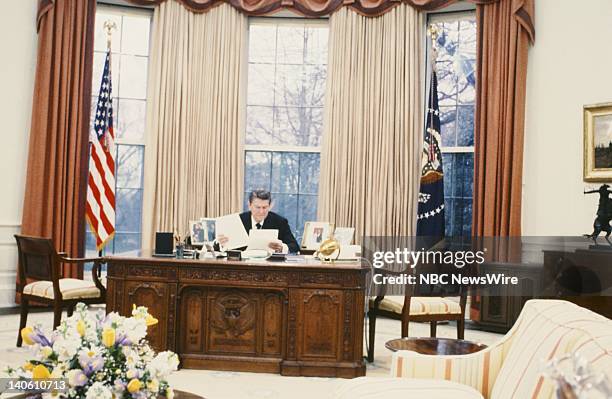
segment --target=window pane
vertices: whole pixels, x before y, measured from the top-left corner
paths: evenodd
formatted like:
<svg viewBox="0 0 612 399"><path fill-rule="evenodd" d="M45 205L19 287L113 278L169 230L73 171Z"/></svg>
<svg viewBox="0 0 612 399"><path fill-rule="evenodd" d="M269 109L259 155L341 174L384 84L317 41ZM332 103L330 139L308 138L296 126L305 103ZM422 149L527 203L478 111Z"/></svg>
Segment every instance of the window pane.
<svg viewBox="0 0 612 399"><path fill-rule="evenodd" d="M318 187L320 171L320 153L302 153L300 156L300 172L299 192L302 194L312 194L316 196L318 192Z"/></svg>
<svg viewBox="0 0 612 399"><path fill-rule="evenodd" d="M307 64L327 64L328 50L328 28L325 26L307 26L305 29L305 51L304 62Z"/></svg>
<svg viewBox="0 0 612 399"><path fill-rule="evenodd" d="M295 227L297 223L298 203L298 196L294 194L280 194L272 192L273 211L281 215L287 219L289 223L291 230L295 232Z"/></svg>
<svg viewBox="0 0 612 399"><path fill-rule="evenodd" d="M123 98L146 99L147 68L148 58L144 57L127 55L121 55L120 66L120 85L118 95Z"/></svg>
<svg viewBox="0 0 612 399"><path fill-rule="evenodd" d="M326 70L325 66L319 65L306 65L304 68L304 97L302 105L307 106L322 106L324 101L326 77Z"/></svg>
<svg viewBox="0 0 612 399"><path fill-rule="evenodd" d="M117 205L116 220L116 230L123 232L140 232L141 226L141 217L142 211L141 207L142 201L142 189L117 189L116 196Z"/></svg>
<svg viewBox="0 0 612 399"><path fill-rule="evenodd" d="M246 144L274 144L278 142L275 130L274 131L273 112L273 107L257 106L247 106L247 119Z"/></svg>
<svg viewBox="0 0 612 399"><path fill-rule="evenodd" d="M121 40L121 53L124 54L141 55L146 56L148 55L149 43L150 19L144 16L123 16L123 22Z"/></svg>
<svg viewBox="0 0 612 399"><path fill-rule="evenodd" d="M249 64L248 73L247 105L266 105L270 106L274 105L274 65L266 64Z"/></svg>
<svg viewBox="0 0 612 399"><path fill-rule="evenodd" d="M144 147L139 145L117 145L117 157L116 161L117 169L117 179L116 183L118 188L142 188L144 153Z"/></svg>
<svg viewBox="0 0 612 399"><path fill-rule="evenodd" d="M456 134L455 130L456 122L456 107L440 107L440 118L441 126L442 146L445 147L450 147L456 145Z"/></svg>
<svg viewBox="0 0 612 399"><path fill-rule="evenodd" d="M272 166L271 187L271 191L281 193L298 194L299 160L299 153L277 152L272 154Z"/></svg>
<svg viewBox="0 0 612 399"><path fill-rule="evenodd" d="M474 146L474 106L459 106L457 110L458 112L458 141L457 146Z"/></svg>
<svg viewBox="0 0 612 399"><path fill-rule="evenodd" d="M475 61L473 60L467 59L460 56L456 66L458 74L458 84L457 82L458 98L459 102L465 104L473 104L475 101L475 86L476 82L475 77Z"/></svg>
<svg viewBox="0 0 612 399"><path fill-rule="evenodd" d="M298 217L297 221L296 226L292 226L296 232L296 238L299 244L303 235L304 227L305 223L309 221L317 221L317 195L300 195L298 201Z"/></svg>
<svg viewBox="0 0 612 399"><path fill-rule="evenodd" d="M443 155L445 200L446 234L450 236L469 235L471 234L472 203L474 164L473 166L473 153L445 153Z"/></svg>
<svg viewBox="0 0 612 399"><path fill-rule="evenodd" d="M440 73L438 76L438 90L439 106L455 106L457 99L457 80L455 74L446 69L440 68Z"/></svg>
<svg viewBox="0 0 612 399"><path fill-rule="evenodd" d="M277 63L282 64L302 64L304 61L304 49L305 35L304 26L296 23L296 26L279 26L277 36L278 49L277 50Z"/></svg>
<svg viewBox="0 0 612 399"><path fill-rule="evenodd" d="M263 189L270 190L271 166L271 152L247 151L245 155L245 191L249 191L257 189Z"/></svg>
<svg viewBox="0 0 612 399"><path fill-rule="evenodd" d="M249 40L249 62L254 63L274 63L276 56L276 25L270 24L252 24L249 28L249 36L256 40Z"/></svg>
<svg viewBox="0 0 612 399"><path fill-rule="evenodd" d="M464 19L459 22L459 53L465 57L471 59L476 59L476 23L475 19Z"/></svg>
<svg viewBox="0 0 612 399"><path fill-rule="evenodd" d="M439 56L445 59L453 58L457 52L458 48L458 34L459 21L450 21L446 22L436 23L437 27L441 30L437 41L439 52Z"/></svg>
<svg viewBox="0 0 612 399"><path fill-rule="evenodd" d="M278 105L301 106L306 105L306 94L304 90L304 86L303 65L277 65L276 70L276 81L275 104Z"/></svg>
<svg viewBox="0 0 612 399"><path fill-rule="evenodd" d="M117 110L115 123L117 127L116 136L117 138L138 141L143 141L144 137L145 124L146 102L145 100L137 100L119 99L119 108L114 108Z"/></svg>
<svg viewBox="0 0 612 399"><path fill-rule="evenodd" d="M114 254L125 254L131 252L135 252L140 250L141 242L141 233L116 233L114 241Z"/></svg>

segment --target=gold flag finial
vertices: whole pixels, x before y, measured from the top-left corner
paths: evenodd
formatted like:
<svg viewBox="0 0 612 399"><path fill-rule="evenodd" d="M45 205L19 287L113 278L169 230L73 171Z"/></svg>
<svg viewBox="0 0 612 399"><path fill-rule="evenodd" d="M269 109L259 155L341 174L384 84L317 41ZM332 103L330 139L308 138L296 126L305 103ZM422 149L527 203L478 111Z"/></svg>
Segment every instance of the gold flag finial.
<svg viewBox="0 0 612 399"><path fill-rule="evenodd" d="M435 70L436 63L438 52L437 44L437 40L440 34L440 28L434 24L430 24L427 29L427 35L431 37L431 61L432 69Z"/></svg>
<svg viewBox="0 0 612 399"><path fill-rule="evenodd" d="M104 28L106 32L107 38L107 46L110 50L111 44L112 32L117 29L116 23L110 20L106 20L103 25Z"/></svg>
<svg viewBox="0 0 612 399"><path fill-rule="evenodd" d="M434 24L430 24L427 30L427 35L431 37L433 43L435 44L436 41L439 35L439 28Z"/></svg>

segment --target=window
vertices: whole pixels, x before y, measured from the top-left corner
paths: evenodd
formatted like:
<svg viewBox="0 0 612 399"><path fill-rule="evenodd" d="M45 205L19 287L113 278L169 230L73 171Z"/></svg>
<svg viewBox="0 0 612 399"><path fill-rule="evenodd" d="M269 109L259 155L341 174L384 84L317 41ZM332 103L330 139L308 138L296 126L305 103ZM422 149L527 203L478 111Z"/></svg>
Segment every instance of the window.
<svg viewBox="0 0 612 399"><path fill-rule="evenodd" d="M96 16L93 69L91 121L93 123L107 45L106 35L103 26L107 20L115 23L117 28L112 34L112 63L111 70L115 140L116 180L115 192L116 196L116 232L112 242L105 247L105 253L124 253L139 250L141 246L143 179L147 77L151 15L150 11L123 7L114 7L98 5ZM90 255L96 253L95 237L87 225L86 248Z"/></svg>
<svg viewBox="0 0 612 399"><path fill-rule="evenodd" d="M306 221L316 220L320 153L323 124L323 114L326 74L328 30L327 22L298 19L260 18L250 20L249 33L248 86L246 111L244 205L247 209L249 191L260 188L270 190L273 196L274 210L287 218L299 242Z"/></svg>
<svg viewBox="0 0 612 399"><path fill-rule="evenodd" d="M476 22L473 12L431 14L428 21L439 29L439 36L437 42L438 54L436 62L440 111L443 161L444 173L446 236L470 236L472 224L472 207L474 160L474 121L475 99Z"/></svg>

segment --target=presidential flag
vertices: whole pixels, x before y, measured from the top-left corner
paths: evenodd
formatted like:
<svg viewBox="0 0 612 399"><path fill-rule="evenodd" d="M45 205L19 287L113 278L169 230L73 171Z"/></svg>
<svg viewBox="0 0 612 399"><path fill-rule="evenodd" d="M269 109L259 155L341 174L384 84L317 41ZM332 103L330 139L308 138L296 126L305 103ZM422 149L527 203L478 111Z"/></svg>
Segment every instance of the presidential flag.
<svg viewBox="0 0 612 399"><path fill-rule="evenodd" d="M111 62L110 48L106 56L96 110L93 130L90 137L90 150L88 184L86 211L86 218L96 238L96 246L99 252L113 238L115 231L115 174L114 143L112 99Z"/></svg>
<svg viewBox="0 0 612 399"><path fill-rule="evenodd" d="M432 68L426 123L426 128L424 134L424 143L422 157L422 170L418 200L417 235L435 238L443 238L445 234L444 191L442 156L440 148L441 137L440 132L440 123L437 86L437 77L435 68Z"/></svg>

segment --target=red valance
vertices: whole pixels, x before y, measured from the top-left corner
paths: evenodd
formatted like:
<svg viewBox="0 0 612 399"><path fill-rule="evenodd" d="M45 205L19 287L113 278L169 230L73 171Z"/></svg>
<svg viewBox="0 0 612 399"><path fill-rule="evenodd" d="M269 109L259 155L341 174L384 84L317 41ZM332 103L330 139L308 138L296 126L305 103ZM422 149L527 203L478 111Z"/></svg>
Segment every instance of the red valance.
<svg viewBox="0 0 612 399"><path fill-rule="evenodd" d="M260 16L272 14L284 9L290 10L307 17L319 17L328 15L343 6L349 7L363 15L373 17L381 15L400 4L405 3L419 10L430 11L443 8L457 2L459 0L169 0L178 2L191 11L197 13L203 13L220 4L226 2L245 14L252 16ZM512 0L512 7L515 17L528 34L531 42L535 39L534 18L534 0ZM54 4L54 0L39 0L39 5L37 19L39 26L41 18ZM125 0L136 5L153 6L168 0ZM467 0L472 3L479 4L495 3L500 0Z"/></svg>

